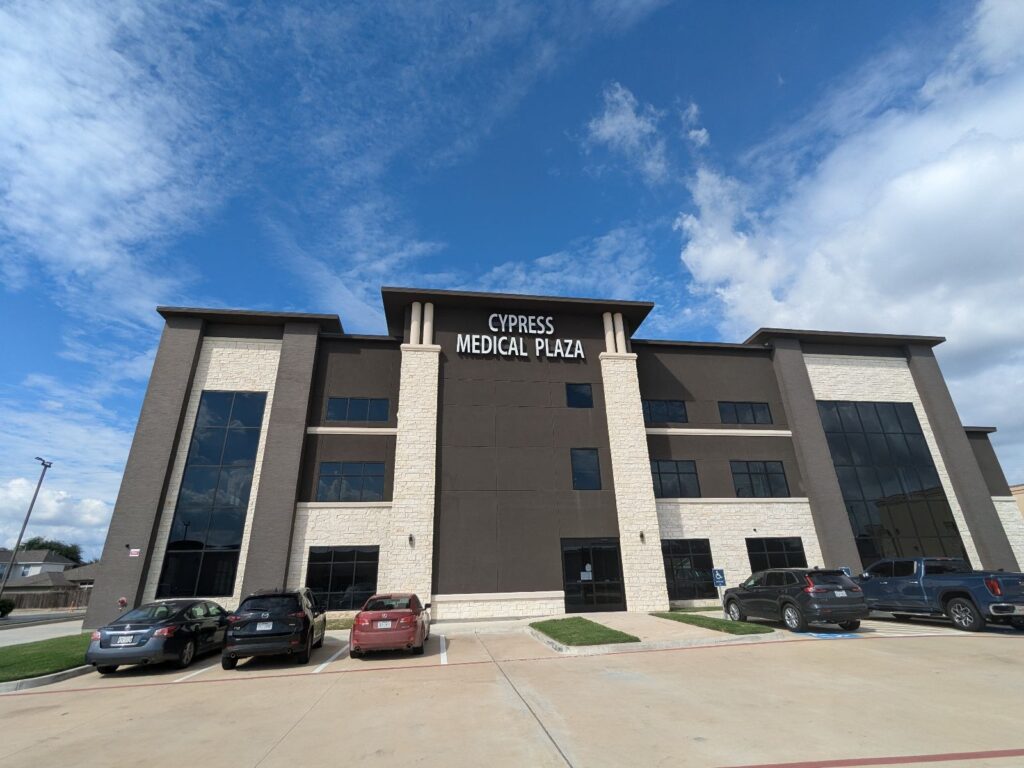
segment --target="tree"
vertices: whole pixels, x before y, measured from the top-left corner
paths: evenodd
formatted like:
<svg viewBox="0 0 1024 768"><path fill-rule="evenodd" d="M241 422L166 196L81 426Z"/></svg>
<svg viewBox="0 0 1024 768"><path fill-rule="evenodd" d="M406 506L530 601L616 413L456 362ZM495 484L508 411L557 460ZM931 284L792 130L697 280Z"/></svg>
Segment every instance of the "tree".
<svg viewBox="0 0 1024 768"><path fill-rule="evenodd" d="M77 564L82 564L82 551L80 545L56 540L51 540L36 536L22 542L22 550L51 550L73 561Z"/></svg>

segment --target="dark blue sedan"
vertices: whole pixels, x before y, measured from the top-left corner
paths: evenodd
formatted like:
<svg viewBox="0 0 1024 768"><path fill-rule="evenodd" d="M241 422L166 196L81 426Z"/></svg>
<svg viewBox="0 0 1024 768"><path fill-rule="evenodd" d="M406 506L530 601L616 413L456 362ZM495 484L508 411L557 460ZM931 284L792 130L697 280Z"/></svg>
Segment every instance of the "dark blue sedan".
<svg viewBox="0 0 1024 768"><path fill-rule="evenodd" d="M188 667L198 655L223 648L227 624L227 611L217 603L206 600L178 599L145 604L127 612L109 624L93 632L85 660L103 674L114 673L120 665L172 663L181 668Z"/></svg>

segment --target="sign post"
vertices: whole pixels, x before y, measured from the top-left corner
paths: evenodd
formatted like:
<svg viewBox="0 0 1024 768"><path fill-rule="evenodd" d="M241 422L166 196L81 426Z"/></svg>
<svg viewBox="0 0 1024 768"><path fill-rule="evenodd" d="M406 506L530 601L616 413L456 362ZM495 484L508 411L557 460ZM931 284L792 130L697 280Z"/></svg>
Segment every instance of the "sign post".
<svg viewBox="0 0 1024 768"><path fill-rule="evenodd" d="M718 593L719 602L722 604L723 614L726 618L728 618L722 598L722 590L726 585L724 569L712 569L713 583Z"/></svg>

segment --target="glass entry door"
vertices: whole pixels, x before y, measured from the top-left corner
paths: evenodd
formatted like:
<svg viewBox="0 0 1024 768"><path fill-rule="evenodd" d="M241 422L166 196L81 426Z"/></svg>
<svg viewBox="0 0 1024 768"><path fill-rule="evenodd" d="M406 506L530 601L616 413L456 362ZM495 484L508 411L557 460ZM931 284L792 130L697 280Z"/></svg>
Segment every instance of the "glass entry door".
<svg viewBox="0 0 1024 768"><path fill-rule="evenodd" d="M626 610L618 539L612 538L596 539L561 539L565 597L565 609L567 613L581 612Z"/></svg>

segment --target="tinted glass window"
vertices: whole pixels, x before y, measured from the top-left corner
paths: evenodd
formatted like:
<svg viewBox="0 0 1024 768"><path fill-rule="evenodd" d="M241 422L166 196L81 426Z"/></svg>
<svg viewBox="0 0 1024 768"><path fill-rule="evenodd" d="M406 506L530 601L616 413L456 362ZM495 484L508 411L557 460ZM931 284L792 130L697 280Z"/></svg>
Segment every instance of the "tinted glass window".
<svg viewBox="0 0 1024 768"><path fill-rule="evenodd" d="M842 572L815 572L808 575L814 584L819 585L832 585L850 589L856 585Z"/></svg>
<svg viewBox="0 0 1024 768"><path fill-rule="evenodd" d="M695 462L691 460L651 460L651 467L655 498L693 498L700 497L700 489Z"/></svg>
<svg viewBox="0 0 1024 768"><path fill-rule="evenodd" d="M573 448L571 452L572 482L574 490L601 490L600 468L599 463L598 450L589 448Z"/></svg>
<svg viewBox="0 0 1024 768"><path fill-rule="evenodd" d="M786 574L782 572L769 572L766 577L765 585L769 587L779 587L783 586L787 583Z"/></svg>
<svg viewBox="0 0 1024 768"><path fill-rule="evenodd" d="M313 593L316 604L325 610L356 610L376 592L379 555L379 547L310 547L307 570L306 585Z"/></svg>
<svg viewBox="0 0 1024 768"><path fill-rule="evenodd" d="M964 555L962 541L913 406L907 403L820 401L818 408L849 519L863 563L869 565L882 558Z"/></svg>
<svg viewBox="0 0 1024 768"><path fill-rule="evenodd" d="M737 497L788 497L790 494L782 462L778 461L730 461L730 467L732 472L735 490Z"/></svg>
<svg viewBox="0 0 1024 768"><path fill-rule="evenodd" d="M206 391L202 393L167 545L167 552L157 589L157 597L227 596L233 593L239 551L244 528L267 393Z"/></svg>
<svg viewBox="0 0 1024 768"><path fill-rule="evenodd" d="M317 490L317 501L354 502L383 500L385 468L384 462L320 462Z"/></svg>
<svg viewBox="0 0 1024 768"><path fill-rule="evenodd" d="M592 385L588 383L566 383L566 406L572 408L593 408L593 402Z"/></svg>
<svg viewBox="0 0 1024 768"><path fill-rule="evenodd" d="M385 398L343 397L330 397L327 402L325 420L329 422L387 422L389 417L389 399Z"/></svg>
<svg viewBox="0 0 1024 768"><path fill-rule="evenodd" d="M807 564L803 548L802 541L799 537L772 537L770 538L747 538L746 543L749 560L752 570L756 571L771 568L783 568L806 567Z"/></svg>
<svg viewBox="0 0 1024 768"><path fill-rule="evenodd" d="M181 603L156 603L144 605L129 611L116 619L113 623L130 623L134 622L139 623L151 621L159 621L170 618L179 612L182 607Z"/></svg>
<svg viewBox="0 0 1024 768"><path fill-rule="evenodd" d="M764 584L765 574L763 573L754 573L744 582L743 586L750 587L762 586Z"/></svg>
<svg viewBox="0 0 1024 768"><path fill-rule="evenodd" d="M713 566L710 542L706 539L662 540L662 548L669 598L673 600L717 598L717 591L713 583Z"/></svg>
<svg viewBox="0 0 1024 768"><path fill-rule="evenodd" d="M403 610L410 608L410 598L406 597L380 596L369 599L362 610L371 611Z"/></svg>
<svg viewBox="0 0 1024 768"><path fill-rule="evenodd" d="M298 611L301 607L297 595L261 595L245 598L239 607L237 613L254 612L266 612L277 615Z"/></svg>
<svg viewBox="0 0 1024 768"><path fill-rule="evenodd" d="M952 560L948 561L926 561L925 566L925 575L937 575L951 573L968 573L972 570L969 564L963 561L957 560Z"/></svg>
<svg viewBox="0 0 1024 768"><path fill-rule="evenodd" d="M642 404L644 420L647 424L687 423L687 414L685 402L678 400L655 400L643 399Z"/></svg>
<svg viewBox="0 0 1024 768"><path fill-rule="evenodd" d="M874 577L887 578L892 576L893 572L893 564L889 560L872 566L868 570L869 574Z"/></svg>
<svg viewBox="0 0 1024 768"><path fill-rule="evenodd" d="M719 403L720 420L724 424L769 424L773 423L768 403L760 402L736 402L724 401Z"/></svg>
<svg viewBox="0 0 1024 768"><path fill-rule="evenodd" d="M910 577L915 574L916 566L914 561L901 560L893 562L893 578L901 578Z"/></svg>

